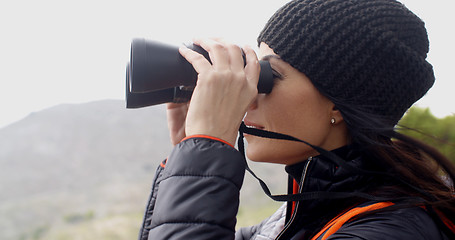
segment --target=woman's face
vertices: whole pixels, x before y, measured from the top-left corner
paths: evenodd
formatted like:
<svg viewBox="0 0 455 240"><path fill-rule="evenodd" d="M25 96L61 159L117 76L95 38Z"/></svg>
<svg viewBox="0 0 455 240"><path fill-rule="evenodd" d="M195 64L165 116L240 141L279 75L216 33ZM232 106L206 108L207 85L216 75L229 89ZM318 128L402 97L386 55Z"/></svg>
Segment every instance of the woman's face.
<svg viewBox="0 0 455 240"><path fill-rule="evenodd" d="M270 62L271 66L281 77L276 79L272 92L268 94L259 94L248 110L244 120L246 125L269 131L285 134L304 140L314 145L330 150L343 146L347 144L347 131L341 115L332 102L321 94L317 90L306 76L279 58L267 44L261 42L260 46L259 57ZM281 140L262 138L250 135L245 136L248 143L247 152L248 158L254 161L279 163L288 165L302 161L318 154L315 150L303 143ZM335 124L330 123L332 118L336 120Z"/></svg>

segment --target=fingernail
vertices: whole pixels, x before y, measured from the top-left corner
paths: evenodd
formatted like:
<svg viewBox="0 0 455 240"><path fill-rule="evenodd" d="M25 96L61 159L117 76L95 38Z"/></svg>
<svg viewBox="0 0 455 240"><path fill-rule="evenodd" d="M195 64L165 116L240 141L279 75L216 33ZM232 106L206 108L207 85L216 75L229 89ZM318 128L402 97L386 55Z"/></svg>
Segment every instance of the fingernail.
<svg viewBox="0 0 455 240"><path fill-rule="evenodd" d="M246 45L242 48L245 50L251 50L252 49L250 45Z"/></svg>
<svg viewBox="0 0 455 240"><path fill-rule="evenodd" d="M179 51L184 52L189 50L188 47L184 46L180 46L179 49Z"/></svg>

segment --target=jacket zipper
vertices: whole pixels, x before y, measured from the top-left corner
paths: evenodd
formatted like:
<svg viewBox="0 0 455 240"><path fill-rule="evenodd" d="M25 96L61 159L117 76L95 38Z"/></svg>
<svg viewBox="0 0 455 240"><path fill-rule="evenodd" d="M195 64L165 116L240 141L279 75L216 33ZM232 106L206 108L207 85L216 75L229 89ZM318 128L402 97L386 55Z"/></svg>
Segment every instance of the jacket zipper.
<svg viewBox="0 0 455 240"><path fill-rule="evenodd" d="M275 239L275 240L279 240L279 239L285 231L286 232L293 222L296 216L297 210L298 212L299 202L297 202L293 213L292 214L291 218L289 221L280 233ZM307 163L305 164L304 171L303 171L300 183L299 192L300 193L302 192L306 177L308 171L309 165L313 159L313 157L309 157Z"/></svg>

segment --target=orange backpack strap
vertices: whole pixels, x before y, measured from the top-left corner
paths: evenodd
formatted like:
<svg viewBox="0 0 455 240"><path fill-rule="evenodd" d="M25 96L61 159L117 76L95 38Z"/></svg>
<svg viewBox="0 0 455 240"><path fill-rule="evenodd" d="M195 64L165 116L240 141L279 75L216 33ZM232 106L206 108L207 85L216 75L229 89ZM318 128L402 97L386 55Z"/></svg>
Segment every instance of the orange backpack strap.
<svg viewBox="0 0 455 240"><path fill-rule="evenodd" d="M370 211L372 211L387 207L392 205L395 203L389 202L380 202L361 207L356 207L346 212L341 214L333 219L328 223L325 225L323 229L314 236L311 240L315 240L322 236L321 240L325 240L330 236L340 229L344 224L354 217L360 214Z"/></svg>
<svg viewBox="0 0 455 240"><path fill-rule="evenodd" d="M435 211L442 221L446 226L449 229L455 234L455 223L454 223L447 218L442 212L436 209L435 210Z"/></svg>
<svg viewBox="0 0 455 240"><path fill-rule="evenodd" d="M455 223L450 220L450 219L446 217L444 213L437 209L430 206L421 206L421 208L428 212L433 219L434 217L434 219L439 226L443 228L442 230L447 234L449 234L451 236L455 237ZM437 217L439 221L436 220Z"/></svg>

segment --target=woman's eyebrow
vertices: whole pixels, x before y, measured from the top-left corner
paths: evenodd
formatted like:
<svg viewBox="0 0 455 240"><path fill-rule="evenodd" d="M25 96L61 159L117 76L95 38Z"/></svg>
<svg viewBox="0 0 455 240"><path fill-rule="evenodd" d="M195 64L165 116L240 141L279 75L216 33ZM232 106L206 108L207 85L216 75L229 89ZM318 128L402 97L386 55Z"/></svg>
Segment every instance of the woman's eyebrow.
<svg viewBox="0 0 455 240"><path fill-rule="evenodd" d="M262 61L268 61L273 58L278 60L282 60L281 59L279 56L275 55L267 55L261 58ZM276 67L272 67L272 72L274 76L275 77L281 79L283 78L282 74L278 71L274 68ZM275 65L280 65L278 64L274 65L279 68L277 69L280 69L281 72L283 70L278 66Z"/></svg>
<svg viewBox="0 0 455 240"><path fill-rule="evenodd" d="M278 59L281 60L281 58L279 56L275 55L267 55L261 58L263 59L260 60L264 61L268 61L272 58Z"/></svg>

